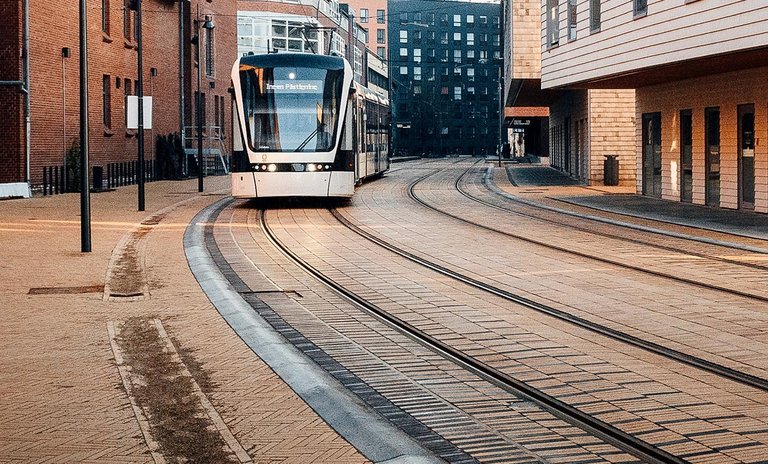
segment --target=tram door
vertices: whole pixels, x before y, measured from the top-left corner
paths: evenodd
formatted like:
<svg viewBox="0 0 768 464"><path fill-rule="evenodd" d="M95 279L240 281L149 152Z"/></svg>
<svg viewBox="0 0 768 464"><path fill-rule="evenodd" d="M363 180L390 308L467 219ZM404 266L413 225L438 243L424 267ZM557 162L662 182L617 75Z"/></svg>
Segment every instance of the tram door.
<svg viewBox="0 0 768 464"><path fill-rule="evenodd" d="M661 198L662 176L661 141L661 113L648 113L643 115L642 129L643 141L643 194L657 198Z"/></svg>
<svg viewBox="0 0 768 464"><path fill-rule="evenodd" d="M719 108L707 108L705 111L705 143L706 185L706 204L712 206L719 206L720 202L720 112Z"/></svg>
<svg viewBox="0 0 768 464"><path fill-rule="evenodd" d="M692 202L692 185L693 169L692 153L693 149L692 144L692 110L684 110L680 112L680 148L681 152L680 167L680 200L683 202Z"/></svg>
<svg viewBox="0 0 768 464"><path fill-rule="evenodd" d="M754 105L751 104L747 105L741 105L738 107L739 165L739 204L741 209L754 209L755 189L754 136Z"/></svg>

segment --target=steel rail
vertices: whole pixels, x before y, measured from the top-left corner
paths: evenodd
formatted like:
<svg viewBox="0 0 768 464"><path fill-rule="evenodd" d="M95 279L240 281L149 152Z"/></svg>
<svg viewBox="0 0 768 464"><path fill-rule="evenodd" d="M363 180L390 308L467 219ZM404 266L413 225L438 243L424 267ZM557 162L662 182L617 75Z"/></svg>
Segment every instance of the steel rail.
<svg viewBox="0 0 768 464"><path fill-rule="evenodd" d="M733 246L726 243L716 243L698 240L694 237L688 237L665 233L664 231L644 228L629 224L615 222L601 219L571 211L566 211L544 205L537 204L536 202L520 199L508 194L496 192L488 184L486 175L483 180L484 185L488 187L493 195L522 205L531 208L555 214L570 216L574 219L601 223L610 226L627 228L631 230L689 241L712 246L761 254L765 254L765 251L760 251ZM713 256L705 253L685 250L678 248L626 237L616 234L592 230L587 227L569 224L567 227L599 236L620 240L625 242L643 245L666 251L675 252L722 262L739 266L763 270L768 270L768 266L756 263L744 262L728 258ZM474 196L459 187L460 178L456 185L457 190L467 198L486 206L513 214L560 226L565 226L562 222L555 220L498 205Z"/></svg>
<svg viewBox="0 0 768 464"><path fill-rule="evenodd" d="M265 212L262 208L259 212L259 220L262 229L269 241L290 260L320 282L354 305L401 333L448 360L513 394L533 402L557 417L648 463L671 463L682 464L686 461L633 436L570 405L504 373L456 349L382 309L339 284L306 261L279 240L267 223Z"/></svg>
<svg viewBox="0 0 768 464"><path fill-rule="evenodd" d="M583 318L494 286L451 270L443 266L422 258L387 242L365 231L353 224L334 209L330 211L338 221L356 233L392 252L437 272L525 307L594 332L664 357L728 379L747 386L768 392L768 380L695 356L652 342ZM431 206L416 197L412 195L412 199L430 209L468 223L500 233L502 232L462 219ZM413 195L412 190L415 185L434 174L434 172L420 177L411 184L408 192Z"/></svg>

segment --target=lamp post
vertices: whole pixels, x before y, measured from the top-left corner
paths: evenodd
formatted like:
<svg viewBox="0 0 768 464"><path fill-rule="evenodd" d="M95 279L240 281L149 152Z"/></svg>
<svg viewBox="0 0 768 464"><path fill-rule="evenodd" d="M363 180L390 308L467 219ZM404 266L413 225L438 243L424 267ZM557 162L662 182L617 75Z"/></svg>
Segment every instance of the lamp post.
<svg viewBox="0 0 768 464"><path fill-rule="evenodd" d="M144 104L143 81L143 54L142 31L142 0L136 0L135 4L136 10L136 34L138 58L138 80L137 84L138 108L137 140L138 144L138 153L137 157L138 165L137 169L138 179L138 211L145 211L145 184L144 180L145 176L144 155Z"/></svg>
<svg viewBox="0 0 768 464"><path fill-rule="evenodd" d="M197 121L198 164L198 192L204 192L203 177L203 160L202 137L203 124L202 117L202 102L203 104L201 89L201 69L202 65L201 48L201 44L202 36L200 38L201 28L210 31L215 27L209 16L205 16L204 24L201 22L199 14L199 4L196 11L196 19L195 21L197 32L196 36L191 41L197 45L197 97L196 101L197 107L196 115Z"/></svg>
<svg viewBox="0 0 768 464"><path fill-rule="evenodd" d="M87 34L87 0L80 0L79 7L79 41L80 89L80 202L81 224L81 252L91 252L91 232L90 189L88 175L89 171L88 106L88 89Z"/></svg>

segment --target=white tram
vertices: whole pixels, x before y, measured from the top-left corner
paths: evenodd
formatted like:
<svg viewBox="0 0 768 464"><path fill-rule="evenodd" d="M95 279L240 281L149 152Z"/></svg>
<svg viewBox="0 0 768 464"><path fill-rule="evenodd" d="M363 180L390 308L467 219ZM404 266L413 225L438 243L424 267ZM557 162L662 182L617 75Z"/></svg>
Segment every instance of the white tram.
<svg viewBox="0 0 768 464"><path fill-rule="evenodd" d="M351 197L356 184L367 178L382 175L389 167L388 137L389 115L388 102L353 80L351 66L342 57L297 53L242 56L233 66L232 75L235 97L237 122L233 124L235 148L232 165L232 196L240 198L288 197Z"/></svg>

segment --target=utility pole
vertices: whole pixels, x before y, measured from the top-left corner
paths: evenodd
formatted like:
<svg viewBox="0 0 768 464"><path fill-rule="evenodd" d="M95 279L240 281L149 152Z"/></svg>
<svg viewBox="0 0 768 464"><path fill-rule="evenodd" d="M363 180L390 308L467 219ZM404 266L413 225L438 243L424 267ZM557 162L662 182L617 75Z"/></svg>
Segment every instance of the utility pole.
<svg viewBox="0 0 768 464"><path fill-rule="evenodd" d="M80 0L79 7L79 41L80 55L79 59L80 69L80 193L81 235L81 252L91 252L91 223L90 200L90 188L88 176L89 170L89 148L88 91L87 35L87 0Z"/></svg>
<svg viewBox="0 0 768 464"><path fill-rule="evenodd" d="M143 72L143 55L142 32L142 0L136 0L137 22L137 29L136 34L138 53L138 83L137 87L138 103L138 135L137 139L138 143L138 211L145 211L145 184L144 180L145 176L144 155L144 115Z"/></svg>

